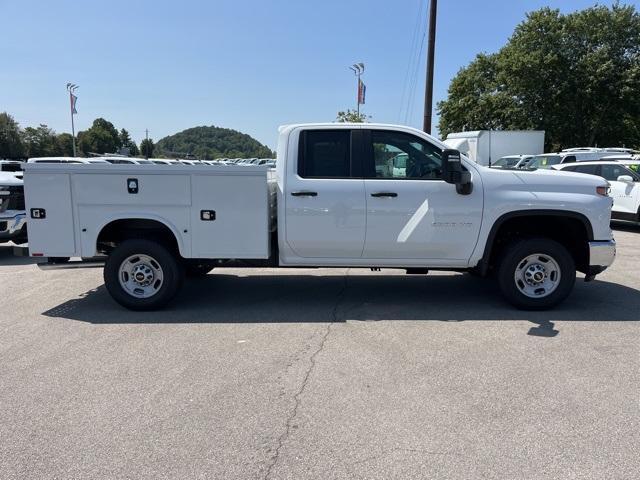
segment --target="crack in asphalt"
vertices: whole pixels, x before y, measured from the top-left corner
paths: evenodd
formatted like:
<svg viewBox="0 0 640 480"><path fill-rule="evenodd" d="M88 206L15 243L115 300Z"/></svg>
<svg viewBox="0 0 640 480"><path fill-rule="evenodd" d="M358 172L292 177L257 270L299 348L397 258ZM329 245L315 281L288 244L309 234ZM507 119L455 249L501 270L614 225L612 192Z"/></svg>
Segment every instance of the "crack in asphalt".
<svg viewBox="0 0 640 480"><path fill-rule="evenodd" d="M343 277L344 282L336 297L332 310L332 317L325 330L318 347L310 357L310 364L304 376L300 387L294 397L294 406L285 423L285 431L279 436L275 452L263 478L265 480L269 479L280 457L280 451L290 435L294 420L297 416L301 403L301 397L305 390L316 365L316 358L323 350L333 326L338 320L338 311L341 303L344 299L348 284L348 278L350 269L347 269Z"/></svg>

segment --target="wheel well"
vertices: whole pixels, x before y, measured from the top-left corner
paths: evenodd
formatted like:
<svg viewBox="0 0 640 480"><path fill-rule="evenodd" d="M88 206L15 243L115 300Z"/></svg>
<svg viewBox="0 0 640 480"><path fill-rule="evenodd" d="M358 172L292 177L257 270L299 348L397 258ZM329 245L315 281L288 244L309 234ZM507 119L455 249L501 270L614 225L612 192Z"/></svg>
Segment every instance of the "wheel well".
<svg viewBox="0 0 640 480"><path fill-rule="evenodd" d="M517 215L505 219L497 225L497 229L490 234L483 259L483 268L484 272L496 266L505 248L515 240L530 237L544 237L552 239L563 245L573 257L578 271L587 272L589 265L589 250L588 243L592 236L587 219L583 219L579 216L551 215Z"/></svg>
<svg viewBox="0 0 640 480"><path fill-rule="evenodd" d="M179 254L179 248L177 240L174 234L169 227L159 221L146 219L122 219L113 221L103 227L97 238L97 251L104 254L108 254L119 244L126 240L137 238L157 241L170 248L174 252Z"/></svg>

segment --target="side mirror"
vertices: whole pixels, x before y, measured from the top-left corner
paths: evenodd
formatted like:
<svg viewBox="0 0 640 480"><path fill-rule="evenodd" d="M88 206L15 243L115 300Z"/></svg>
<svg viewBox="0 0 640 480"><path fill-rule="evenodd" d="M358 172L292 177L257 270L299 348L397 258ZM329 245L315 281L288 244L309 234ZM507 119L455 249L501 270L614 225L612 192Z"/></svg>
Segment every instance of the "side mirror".
<svg viewBox="0 0 640 480"><path fill-rule="evenodd" d="M618 182L633 183L633 178L629 175L622 175L617 178L617 180Z"/></svg>
<svg viewBox="0 0 640 480"><path fill-rule="evenodd" d="M472 192L471 174L463 168L461 160L461 155L458 150L446 149L442 153L442 169L443 179L446 183L455 184L457 193L467 195Z"/></svg>

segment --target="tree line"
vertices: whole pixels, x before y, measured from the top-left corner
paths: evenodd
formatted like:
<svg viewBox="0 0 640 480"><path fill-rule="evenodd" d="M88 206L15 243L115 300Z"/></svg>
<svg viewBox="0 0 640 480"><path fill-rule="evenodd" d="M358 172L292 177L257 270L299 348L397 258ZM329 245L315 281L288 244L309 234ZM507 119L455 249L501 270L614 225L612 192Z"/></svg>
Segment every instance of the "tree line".
<svg viewBox="0 0 640 480"><path fill-rule="evenodd" d="M0 158L15 159L21 159L33 157L58 156L73 156L73 139L71 133L57 133L43 123L36 127L21 127L9 113L3 111L0 115ZM151 139L142 141L139 147L131 138L129 132L124 128L117 130L113 124L103 118L98 118L92 123L91 127L86 130L78 132L76 140L77 156L88 156L92 154L116 153L126 148L131 156L151 156L154 151L154 144Z"/></svg>
<svg viewBox="0 0 640 480"><path fill-rule="evenodd" d="M450 84L447 100L439 103L439 129L443 139L449 132L491 129L504 130L527 129L546 130L546 151L575 146L617 146L640 147L640 16L635 7L616 3L612 7L598 6L563 15L559 10L545 8L529 13L524 21L518 25L506 45L496 53L478 55L474 61L459 71Z"/></svg>

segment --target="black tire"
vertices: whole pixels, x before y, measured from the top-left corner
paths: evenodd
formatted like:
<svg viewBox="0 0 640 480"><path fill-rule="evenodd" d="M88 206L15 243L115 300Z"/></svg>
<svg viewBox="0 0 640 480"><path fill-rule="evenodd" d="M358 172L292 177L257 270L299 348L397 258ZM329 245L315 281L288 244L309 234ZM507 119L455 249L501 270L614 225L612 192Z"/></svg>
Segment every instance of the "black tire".
<svg viewBox="0 0 640 480"><path fill-rule="evenodd" d="M116 247L107 259L103 272L105 285L112 298L121 305L131 310L140 311L160 309L173 299L182 285L184 277L184 270L182 264L166 246L156 242L140 239L131 239L125 241ZM127 259L135 255L144 255L152 258L160 267L162 271L162 282L158 289L152 296L145 298L136 297L123 288L120 282L120 268Z"/></svg>
<svg viewBox="0 0 640 480"><path fill-rule="evenodd" d="M529 310L543 310L552 308L565 300L572 290L575 283L576 269L573 257L565 247L556 241L545 238L530 238L517 241L507 247L501 258L498 268L498 280L501 292L508 302L520 309ZM522 266L527 258L541 253L540 259L553 260L558 268L559 272L559 278L555 283L555 289L549 288L550 294L540 293L540 297L533 298L523 293L523 288L536 289L516 278L516 272L518 268L524 276L525 270ZM538 262L544 268L544 261ZM544 287L538 290L545 291Z"/></svg>
<svg viewBox="0 0 640 480"><path fill-rule="evenodd" d="M213 264L205 262L187 262L185 265L185 272L187 277L194 278L202 277L207 275L211 271L215 268Z"/></svg>

